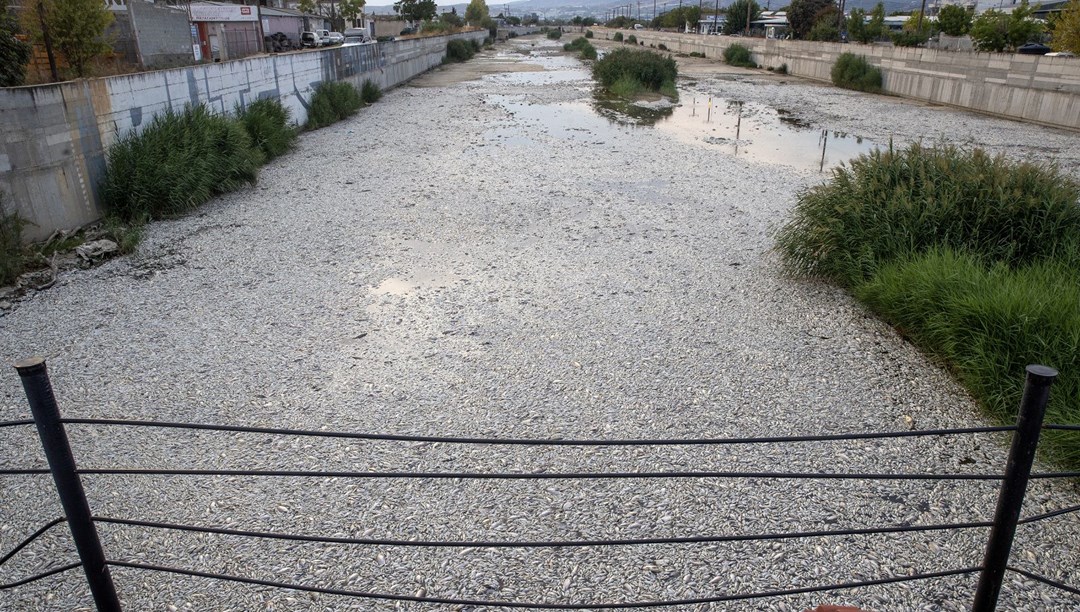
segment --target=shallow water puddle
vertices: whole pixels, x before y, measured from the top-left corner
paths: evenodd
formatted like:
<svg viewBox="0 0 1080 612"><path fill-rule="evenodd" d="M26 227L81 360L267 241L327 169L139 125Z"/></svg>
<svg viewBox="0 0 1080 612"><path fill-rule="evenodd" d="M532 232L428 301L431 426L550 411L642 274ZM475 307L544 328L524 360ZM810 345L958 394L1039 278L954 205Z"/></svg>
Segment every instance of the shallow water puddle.
<svg viewBox="0 0 1080 612"><path fill-rule="evenodd" d="M670 133L683 140L702 143L719 148L734 156L742 156L757 161L782 164L798 168L823 171L875 149L877 144L867 139L841 132L813 128L786 110L755 102L746 102L689 94L683 94L681 104L672 108L670 113L653 121L657 129Z"/></svg>

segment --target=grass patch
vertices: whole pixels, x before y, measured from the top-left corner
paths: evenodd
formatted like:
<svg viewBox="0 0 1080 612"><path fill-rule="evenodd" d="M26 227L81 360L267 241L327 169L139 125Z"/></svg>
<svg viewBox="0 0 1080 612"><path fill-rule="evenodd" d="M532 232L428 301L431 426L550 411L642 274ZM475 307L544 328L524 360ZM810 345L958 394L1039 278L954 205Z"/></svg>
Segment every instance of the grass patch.
<svg viewBox="0 0 1080 612"><path fill-rule="evenodd" d="M619 92L635 91L634 96L644 91L675 93L674 85L677 75L677 68L674 60L645 50L619 48L608 53L593 65L593 76L601 85L617 95L625 95ZM631 80L637 83L633 88L630 84Z"/></svg>
<svg viewBox="0 0 1080 612"><path fill-rule="evenodd" d="M444 63L449 63L454 62L458 63L467 61L471 59L477 51L469 41L462 39L456 39L448 42L446 49L446 55L444 59Z"/></svg>
<svg viewBox="0 0 1080 612"><path fill-rule="evenodd" d="M756 68L756 64L752 58L750 49L745 46L738 43L734 43L727 47L723 53L723 58L724 62L730 65L740 67Z"/></svg>
<svg viewBox="0 0 1080 612"><path fill-rule="evenodd" d="M877 150L833 171L830 181L800 193L792 219L779 231L776 244L788 268L799 275L820 276L846 288L954 372L993 418L1006 423L1013 421L1022 389L1024 365L1041 362L1062 372L1052 391L1049 421L1080 423L1080 275L1080 184L1052 166L1013 162L978 150L914 145L902 150ZM1046 431L1046 456L1074 467L1080 466L1080 435Z"/></svg>
<svg viewBox="0 0 1080 612"><path fill-rule="evenodd" d="M15 211L9 212L4 202L2 193L0 193L0 286L6 286L12 284L19 275L25 270L27 253L22 241L22 230L29 223Z"/></svg>
<svg viewBox="0 0 1080 612"><path fill-rule="evenodd" d="M265 98L254 102L245 109L237 107L237 115L252 140L253 144L260 149L267 160L275 158L291 150L295 143L297 134L290 122L290 112L277 99Z"/></svg>
<svg viewBox="0 0 1080 612"><path fill-rule="evenodd" d="M307 121L305 128L311 130L327 126L344 119L356 113L364 105L359 91L348 82L325 82L319 85L312 96Z"/></svg>
<svg viewBox="0 0 1080 612"><path fill-rule="evenodd" d="M255 182L260 164L264 161L263 153L253 142L241 122L233 118L214 114L201 105L187 108L183 113L169 111L155 117L143 131L126 136L110 148L105 177L100 186L100 197L107 211L123 220L162 218L176 215L202 204L214 196Z"/></svg>
<svg viewBox="0 0 1080 612"><path fill-rule="evenodd" d="M834 85L845 88L873 93L879 93L882 88L882 74L880 70L869 63L864 56L858 56L848 51L839 56L831 71L831 79Z"/></svg>
<svg viewBox="0 0 1080 612"><path fill-rule="evenodd" d="M374 82L370 80L365 80L362 85L361 90L361 99L366 104L372 104L380 100L383 94L379 86Z"/></svg>
<svg viewBox="0 0 1080 612"><path fill-rule="evenodd" d="M564 51L578 52L583 59L594 60L597 58L597 51L589 41L583 37L579 37L570 43L564 44Z"/></svg>

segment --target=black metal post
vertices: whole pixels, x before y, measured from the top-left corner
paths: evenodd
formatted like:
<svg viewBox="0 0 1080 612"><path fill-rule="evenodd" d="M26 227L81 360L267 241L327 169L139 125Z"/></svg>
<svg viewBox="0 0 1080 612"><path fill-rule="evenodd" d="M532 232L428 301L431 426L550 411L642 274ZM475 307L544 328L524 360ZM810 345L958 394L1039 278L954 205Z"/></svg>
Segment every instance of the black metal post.
<svg viewBox="0 0 1080 612"><path fill-rule="evenodd" d="M32 358L16 362L15 367L20 376L67 520L73 538L97 608L99 612L120 612L121 607L92 517L75 463L49 379L44 359Z"/></svg>
<svg viewBox="0 0 1080 612"><path fill-rule="evenodd" d="M993 612L996 606L1021 510L1039 438L1050 389L1058 373L1054 368L1038 365L1028 365L1026 382L1017 420L1017 430L1014 436L991 530L973 606L973 612Z"/></svg>

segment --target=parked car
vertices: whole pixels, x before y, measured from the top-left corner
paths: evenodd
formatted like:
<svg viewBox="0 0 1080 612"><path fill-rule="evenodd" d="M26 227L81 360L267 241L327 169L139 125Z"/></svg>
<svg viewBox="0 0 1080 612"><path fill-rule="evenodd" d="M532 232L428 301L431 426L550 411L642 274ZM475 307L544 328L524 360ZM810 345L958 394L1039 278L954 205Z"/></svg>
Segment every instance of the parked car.
<svg viewBox="0 0 1080 612"><path fill-rule="evenodd" d="M417 32L417 28L413 27L406 27L400 31L399 35L407 35L416 34Z"/></svg>
<svg viewBox="0 0 1080 612"><path fill-rule="evenodd" d="M301 48L315 48L322 45L321 39L318 33L309 31L301 32L300 39Z"/></svg>
<svg viewBox="0 0 1080 612"><path fill-rule="evenodd" d="M1059 52L1053 52L1045 54L1047 58L1048 57L1076 57L1076 55L1070 52L1064 51Z"/></svg>
<svg viewBox="0 0 1080 612"><path fill-rule="evenodd" d="M314 31L318 34L320 41L320 46L328 46L332 44L330 41L330 31L325 29L319 29Z"/></svg>
<svg viewBox="0 0 1080 612"><path fill-rule="evenodd" d="M376 42L368 36L364 35L350 35L345 37L343 42L343 46L349 46L363 44L368 44Z"/></svg>
<svg viewBox="0 0 1080 612"><path fill-rule="evenodd" d="M330 44L335 45L342 44L344 41L344 35L338 32L331 31L329 34Z"/></svg>
<svg viewBox="0 0 1080 612"><path fill-rule="evenodd" d="M1017 53L1021 54L1038 55L1045 55L1051 51L1051 47L1038 43L1028 43L1017 48Z"/></svg>

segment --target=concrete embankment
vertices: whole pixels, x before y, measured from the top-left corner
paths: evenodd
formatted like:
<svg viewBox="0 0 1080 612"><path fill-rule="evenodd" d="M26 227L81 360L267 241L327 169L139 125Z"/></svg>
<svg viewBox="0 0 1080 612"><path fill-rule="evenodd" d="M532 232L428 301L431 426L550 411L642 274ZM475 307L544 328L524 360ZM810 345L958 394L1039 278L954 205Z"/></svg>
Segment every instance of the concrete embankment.
<svg viewBox="0 0 1080 612"><path fill-rule="evenodd" d="M487 30L452 35L401 40L392 42L261 56L226 62L95 79L88 79L38 86L0 89L0 189L15 205L15 211L32 223L23 231L27 239L41 239L57 230L75 228L99 219L102 214L95 191L104 174L107 149L119 139L149 123L153 117L170 109L178 112L188 105L204 104L222 114L260 98L277 98L291 111L293 119L302 125L306 120L309 101L318 84L328 81L348 81L358 86L368 79L385 89L401 83L442 63L447 42L454 38L483 41Z"/></svg>
<svg viewBox="0 0 1080 612"><path fill-rule="evenodd" d="M764 67L786 66L789 74L824 81L831 81L830 72L840 54L847 52L863 55L883 72L883 89L888 94L1061 128L1080 130L1080 58L1034 56L1005 53L971 53L931 49L698 35L642 30L622 30L624 38L632 34L645 46L662 45L676 53L701 53L710 58L720 59L727 46L737 43L749 47L755 62ZM596 34L610 40L618 30L600 28Z"/></svg>

